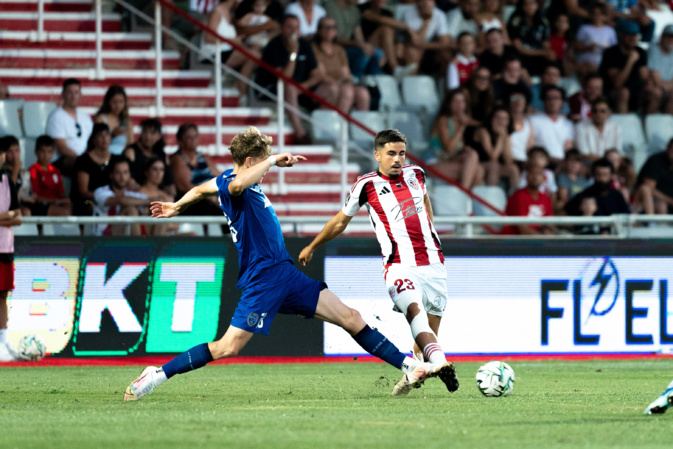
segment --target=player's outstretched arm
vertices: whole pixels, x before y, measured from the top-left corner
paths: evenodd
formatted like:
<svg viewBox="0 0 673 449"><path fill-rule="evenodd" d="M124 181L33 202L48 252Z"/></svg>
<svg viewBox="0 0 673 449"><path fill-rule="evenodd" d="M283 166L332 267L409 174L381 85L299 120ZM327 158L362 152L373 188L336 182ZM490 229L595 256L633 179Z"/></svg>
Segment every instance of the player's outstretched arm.
<svg viewBox="0 0 673 449"><path fill-rule="evenodd" d="M191 189L177 202L152 202L150 209L152 218L170 218L183 212L191 205L207 197L217 194L218 190L216 178L212 178L212 179L202 184Z"/></svg>
<svg viewBox="0 0 673 449"><path fill-rule="evenodd" d="M293 155L289 152L285 152L277 155L273 155L266 159L239 172L236 177L229 185L229 191L232 196L237 196L242 194L250 186L260 183L262 178L272 165L277 165L280 167L291 167L298 162L308 160L304 157L299 155Z"/></svg>
<svg viewBox="0 0 673 449"><path fill-rule="evenodd" d="M299 262L305 267L310 261L315 250L323 244L335 238L345 230L352 218L341 211L339 211L333 218L329 220L325 226L311 244L302 250L299 256Z"/></svg>

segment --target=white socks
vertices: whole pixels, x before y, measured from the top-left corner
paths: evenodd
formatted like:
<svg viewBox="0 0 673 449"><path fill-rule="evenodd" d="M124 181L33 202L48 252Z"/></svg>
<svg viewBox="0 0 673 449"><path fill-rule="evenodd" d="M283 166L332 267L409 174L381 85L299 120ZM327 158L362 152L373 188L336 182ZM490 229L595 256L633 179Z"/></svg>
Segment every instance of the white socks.
<svg viewBox="0 0 673 449"><path fill-rule="evenodd" d="M446 362L446 358L441 347L438 343L430 343L423 348L423 350L425 357L430 363L435 364L442 364Z"/></svg>

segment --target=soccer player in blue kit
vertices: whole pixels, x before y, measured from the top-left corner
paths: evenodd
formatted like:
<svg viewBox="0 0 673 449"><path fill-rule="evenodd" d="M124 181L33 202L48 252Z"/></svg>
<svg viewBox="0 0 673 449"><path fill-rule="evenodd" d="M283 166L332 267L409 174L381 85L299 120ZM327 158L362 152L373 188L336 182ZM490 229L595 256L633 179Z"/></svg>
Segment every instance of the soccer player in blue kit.
<svg viewBox="0 0 673 449"><path fill-rule="evenodd" d="M222 338L215 342L198 345L179 355L161 367L148 367L126 388L124 400L138 400L175 375L203 367L211 361L235 356L240 352L255 333L268 335L272 321L277 313L302 315L308 318L315 317L343 328L368 352L403 371L415 386L419 386L426 378L438 376L439 367L407 357L382 334L368 326L357 311L348 307L322 282L311 279L298 270L286 249L280 226L272 205L261 189L260 183L271 166L290 167L306 158L286 153L271 156L271 138L262 134L253 126L233 138L230 148L235 167L192 189L177 202L154 202L151 206L152 217L168 218L178 215L191 205L209 196L217 195L221 208L228 219L231 235L239 254L239 279L237 285L243 291L229 327Z"/></svg>

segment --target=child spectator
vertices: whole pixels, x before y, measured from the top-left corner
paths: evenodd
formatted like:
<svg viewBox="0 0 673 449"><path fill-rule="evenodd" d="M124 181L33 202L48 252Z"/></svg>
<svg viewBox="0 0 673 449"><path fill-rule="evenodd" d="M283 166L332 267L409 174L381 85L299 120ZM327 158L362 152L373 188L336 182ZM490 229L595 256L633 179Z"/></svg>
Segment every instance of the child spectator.
<svg viewBox="0 0 673 449"><path fill-rule="evenodd" d="M37 138L35 146L35 153L38 161L29 168L32 191L32 204L27 205L30 211L28 215L37 216L69 216L72 211L71 200L67 198L60 170L50 163L54 153L54 142L52 138L46 135L42 135Z"/></svg>
<svg viewBox="0 0 673 449"><path fill-rule="evenodd" d="M540 191L548 196L554 205L557 203L557 196L558 189L554 174L551 170L547 168L550 164L550 159L549 154L543 147L535 146L528 151L528 158L526 166L529 168L533 166L542 168L543 179L538 187ZM527 168L521 175L521 180L519 186L521 188L525 187L528 179L527 176Z"/></svg>
<svg viewBox="0 0 673 449"><path fill-rule="evenodd" d="M495 96L492 85L490 82L490 71L485 67L479 67L473 71L463 88L467 95L473 119L481 123L485 123L495 106Z"/></svg>
<svg viewBox="0 0 673 449"><path fill-rule="evenodd" d="M104 123L108 125L111 131L111 136L110 153L117 155L121 155L125 148L133 139L133 126L130 120L129 116L127 96L123 87L114 85L109 87L104 97L103 102L93 119L94 123Z"/></svg>
<svg viewBox="0 0 673 449"><path fill-rule="evenodd" d="M567 58L568 42L568 34L570 26L569 19L567 14L558 14L554 20L551 33L549 38L551 50L554 52L557 61L563 66L563 65Z"/></svg>
<svg viewBox="0 0 673 449"><path fill-rule="evenodd" d="M558 208L562 209L568 201L578 194L591 184L592 181L583 176L584 170L584 166L582 162L582 157L580 153L575 147L566 152L563 167L563 172L559 174L557 179L558 189Z"/></svg>
<svg viewBox="0 0 673 449"><path fill-rule="evenodd" d="M591 14L591 23L583 25L579 28L574 46L578 63L578 73L581 75L597 71L602 59L603 53L606 49L617 44L617 36L615 30L607 24L608 18L605 4L598 3L593 6Z"/></svg>
<svg viewBox="0 0 673 449"><path fill-rule="evenodd" d="M597 209L597 205L596 198L591 196L586 196L582 198L579 208L580 208L580 216L589 217L595 216ZM573 233L579 235L590 235L609 234L609 230L602 230L599 224L595 223L594 224L578 225L574 226L574 230Z"/></svg>
<svg viewBox="0 0 673 449"><path fill-rule="evenodd" d="M522 64L527 68L530 75L539 75L546 61L552 61L556 60L556 55L549 44L550 29L548 21L541 12L539 4L537 0L519 0L516 10L510 19L508 25L508 32L514 46L521 54Z"/></svg>
<svg viewBox="0 0 673 449"><path fill-rule="evenodd" d="M268 4L267 0L255 0L252 6L253 7L252 11L246 14L238 20L237 25L239 27L259 27L261 31L246 36L244 41L251 49L260 53L262 49L266 46L270 38L270 32L264 29L263 25L269 23L271 19L267 16L265 14Z"/></svg>
<svg viewBox="0 0 673 449"><path fill-rule="evenodd" d="M594 215L599 216L608 216L614 214L627 214L631 212L628 204L621 193L611 187L614 170L611 163L605 159L601 159L594 162L592 166L592 175L594 179L593 184L578 194L565 205L564 209L567 214L573 216L580 216L582 213L580 208L583 198L588 196L596 198L597 209Z"/></svg>
<svg viewBox="0 0 673 449"><path fill-rule="evenodd" d="M540 189L545 181L545 171L540 165L530 164L525 171L526 175L523 181L524 186L512 194L508 200L505 212L507 216L521 216L534 217L553 216L553 211L551 199ZM521 225L509 225L503 226L501 233L512 235L520 234L525 235L531 235L554 234L554 230L552 226L532 225L523 224Z"/></svg>
<svg viewBox="0 0 673 449"><path fill-rule="evenodd" d="M448 67L447 78L447 85L448 89L453 89L458 87L467 81L472 73L479 65L478 59L474 56L475 48L475 40L473 36L468 33L461 33L458 38L458 51L455 58Z"/></svg>

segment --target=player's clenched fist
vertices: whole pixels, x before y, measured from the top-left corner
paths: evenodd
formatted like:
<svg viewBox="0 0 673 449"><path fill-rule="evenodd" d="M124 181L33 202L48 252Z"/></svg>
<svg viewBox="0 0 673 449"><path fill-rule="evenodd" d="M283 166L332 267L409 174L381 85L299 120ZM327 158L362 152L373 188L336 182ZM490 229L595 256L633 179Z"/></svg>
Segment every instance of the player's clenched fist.
<svg viewBox="0 0 673 449"><path fill-rule="evenodd" d="M301 252L299 256L299 261L302 266L306 266L310 261L312 259L313 251L311 251L309 247L305 247Z"/></svg>

